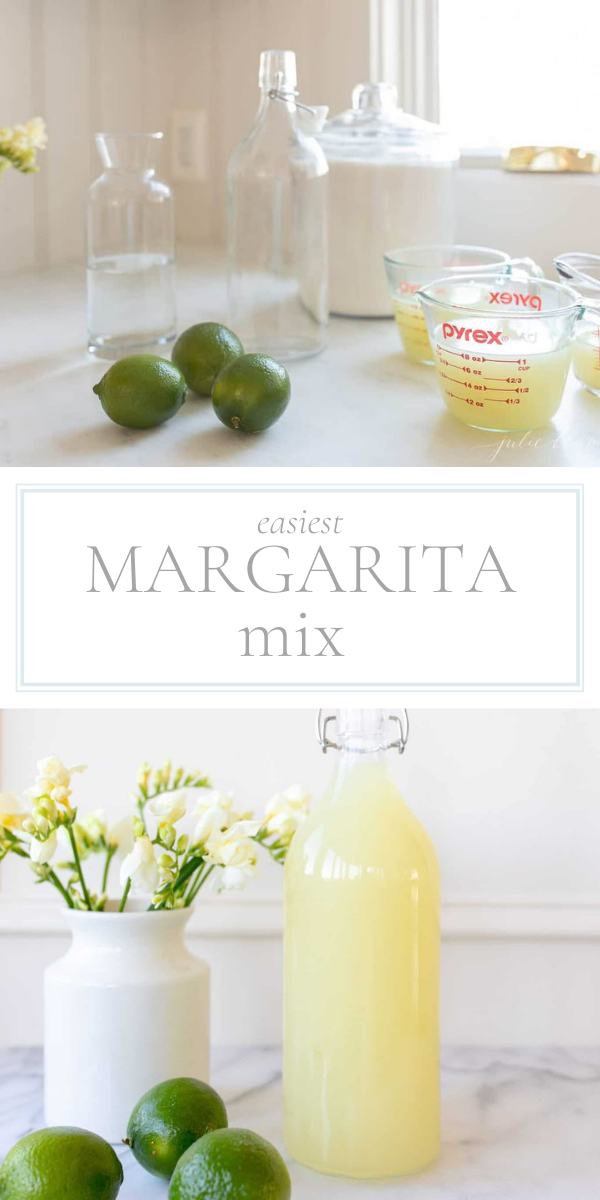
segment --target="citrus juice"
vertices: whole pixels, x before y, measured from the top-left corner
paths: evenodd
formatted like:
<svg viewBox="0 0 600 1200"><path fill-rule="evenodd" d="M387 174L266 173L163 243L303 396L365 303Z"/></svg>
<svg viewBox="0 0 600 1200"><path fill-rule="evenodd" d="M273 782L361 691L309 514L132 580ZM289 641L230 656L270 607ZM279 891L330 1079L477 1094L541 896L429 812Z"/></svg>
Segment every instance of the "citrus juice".
<svg viewBox="0 0 600 1200"><path fill-rule="evenodd" d="M311 814L294 838L286 865L284 1119L286 1148L295 1159L321 1172L357 1177L395 1176L419 1170L434 1159L439 1149L439 881L436 855L427 834L405 804L383 762L359 760L343 768L319 808Z"/></svg>
<svg viewBox="0 0 600 1200"><path fill-rule="evenodd" d="M393 302L394 308L394 314L405 354L411 361L421 363L433 363L434 359L433 351L427 328L426 320L418 300L401 300L396 297Z"/></svg>
<svg viewBox="0 0 600 1200"><path fill-rule="evenodd" d="M587 330L574 340L572 349L574 371L577 379L595 394L600 395L600 326L591 330Z"/></svg>
<svg viewBox="0 0 600 1200"><path fill-rule="evenodd" d="M489 349L485 341L462 341L457 338L458 327L449 322L438 325L434 335L435 364L445 402L452 415L465 423L491 430L528 430L542 426L551 420L560 406L571 359L571 346L554 348L542 324L528 323L526 340L508 330L500 337L495 326L478 317L478 335L487 334L497 339Z"/></svg>

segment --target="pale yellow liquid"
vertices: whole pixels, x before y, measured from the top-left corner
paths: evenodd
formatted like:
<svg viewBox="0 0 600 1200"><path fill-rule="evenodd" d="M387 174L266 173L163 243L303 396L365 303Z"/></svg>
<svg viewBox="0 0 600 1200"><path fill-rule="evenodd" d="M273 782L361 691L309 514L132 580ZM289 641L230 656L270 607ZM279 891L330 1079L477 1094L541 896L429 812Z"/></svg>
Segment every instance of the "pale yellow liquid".
<svg viewBox="0 0 600 1200"><path fill-rule="evenodd" d="M573 342L573 366L576 377L589 389L600 396L600 327L583 334Z"/></svg>
<svg viewBox="0 0 600 1200"><path fill-rule="evenodd" d="M411 361L430 364L434 362L434 354L427 328L426 320L420 305L419 301L402 300L394 298L394 313L402 344L405 354Z"/></svg>
<svg viewBox="0 0 600 1200"><path fill-rule="evenodd" d="M498 431L534 429L547 424L557 412L562 399L571 357L570 346L552 350L543 327L533 322L527 322L528 341L508 335L502 346L460 342L443 337L441 324L435 331L435 364L445 403L452 414L467 424ZM455 321L459 325L476 325L481 329L498 328L479 316Z"/></svg>
<svg viewBox="0 0 600 1200"><path fill-rule="evenodd" d="M296 834L286 865L284 1114L284 1133L287 1150L296 1160L318 1171L354 1177L386 1177L417 1171L432 1161L439 1151L439 876L435 851L423 828L405 805L384 765L374 762L355 763Z"/></svg>

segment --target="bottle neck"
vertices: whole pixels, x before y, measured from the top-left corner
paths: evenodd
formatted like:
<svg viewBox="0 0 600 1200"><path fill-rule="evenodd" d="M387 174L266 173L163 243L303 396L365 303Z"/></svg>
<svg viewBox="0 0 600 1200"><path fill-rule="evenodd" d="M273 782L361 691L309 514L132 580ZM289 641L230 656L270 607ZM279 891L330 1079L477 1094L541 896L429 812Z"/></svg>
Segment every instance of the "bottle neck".
<svg viewBox="0 0 600 1200"><path fill-rule="evenodd" d="M340 709L337 716L336 729L337 739L342 755L355 756L363 760L374 757L382 759L390 740L386 713L380 709Z"/></svg>
<svg viewBox="0 0 600 1200"><path fill-rule="evenodd" d="M295 130L297 126L297 112L293 102L272 98L269 94L269 89L261 89L258 109L254 125L268 125L274 128L278 126L289 131L290 127Z"/></svg>
<svg viewBox="0 0 600 1200"><path fill-rule="evenodd" d="M338 749L335 753L336 762L332 780L325 799L329 803L337 803L345 799L356 800L358 792L366 800L370 786L394 787L389 767L389 753L385 750L390 741L387 717L383 710L369 709L343 709L338 712L335 730L335 739Z"/></svg>

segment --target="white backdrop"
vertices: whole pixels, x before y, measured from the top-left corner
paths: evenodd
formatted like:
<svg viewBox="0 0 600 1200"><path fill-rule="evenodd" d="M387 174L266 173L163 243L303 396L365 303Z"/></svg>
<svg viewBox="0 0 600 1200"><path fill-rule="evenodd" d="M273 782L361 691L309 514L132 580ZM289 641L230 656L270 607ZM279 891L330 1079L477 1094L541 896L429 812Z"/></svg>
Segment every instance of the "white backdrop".
<svg viewBox="0 0 600 1200"><path fill-rule="evenodd" d="M491 898L513 896L572 898L600 893L600 712L553 710L413 710L410 740L404 758L390 754L390 763L406 800L430 832L439 852L445 896ZM82 809L102 807L115 819L131 810L128 798L139 762L146 759L160 765L166 757L208 773L215 786L235 792L239 806L260 808L271 795L292 783L303 782L318 796L334 767L334 753L323 756L314 737L314 710L82 710L4 711L1 732L1 787L19 792L33 783L36 759L56 753L68 763L88 763L87 773L75 777L75 798ZM281 874L269 862L252 887L259 893L280 894ZM16 862L0 881L0 890L31 890L28 874Z"/></svg>
<svg viewBox="0 0 600 1200"><path fill-rule="evenodd" d="M594 1044L600 1040L600 959L599 802L600 712L528 711L413 710L410 743L403 760L392 755L393 770L406 798L434 838L442 866L444 910L442 1026L446 1042L482 1044ZM159 763L166 757L207 771L217 786L234 790L240 804L259 807L278 789L302 781L318 795L335 763L321 754L314 738L312 710L154 711L11 711L2 714L1 786L18 791L31 783L36 758L56 753L70 763L87 761L90 770L75 781L81 808L102 806L115 818L123 811L138 762L145 757ZM232 901L220 896L202 902L193 925L193 946L213 967L214 1040L218 1043L277 1043L280 1038L281 872L267 861L259 879ZM29 874L14 863L0 875L0 954L12 986L0 992L0 1040L11 1043L41 1040L40 985L43 965L60 954L66 944L58 916L44 888L32 892Z"/></svg>

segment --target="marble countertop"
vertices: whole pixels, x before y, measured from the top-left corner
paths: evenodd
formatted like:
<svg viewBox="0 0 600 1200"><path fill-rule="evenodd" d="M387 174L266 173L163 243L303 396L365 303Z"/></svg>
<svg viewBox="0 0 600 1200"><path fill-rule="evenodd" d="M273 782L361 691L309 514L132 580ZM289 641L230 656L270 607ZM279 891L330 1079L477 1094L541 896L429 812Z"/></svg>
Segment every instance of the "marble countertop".
<svg viewBox="0 0 600 1200"><path fill-rule="evenodd" d="M335 1200L374 1200L379 1196L432 1200L598 1200L600 1189L600 1050L472 1050L446 1051L443 1057L443 1143L440 1159L432 1169L417 1177L365 1183L321 1176L290 1162L294 1200ZM216 1050L211 1081L226 1101L231 1125L250 1127L282 1148L280 1121L281 1097L280 1052L273 1049ZM42 1057L40 1049L0 1050L0 1159L21 1136L42 1125ZM121 1149L126 1178L118 1200L150 1200L167 1197L167 1186L143 1172L127 1149Z"/></svg>
<svg viewBox="0 0 600 1200"><path fill-rule="evenodd" d="M433 369L410 364L402 354L394 321L333 319L328 347L322 355L291 365L292 401L283 419L261 436L236 436L219 424L209 402L190 398L174 419L154 431L128 431L115 426L104 415L91 389L108 365L86 354L85 272L80 264L46 272L3 277L0 293L0 466L181 467L499 467L588 466L600 464L600 401L569 378L566 396L554 422L543 430L510 438L469 428L447 414L437 388ZM178 253L179 329L203 320L225 320L225 289L221 260L198 248Z"/></svg>

